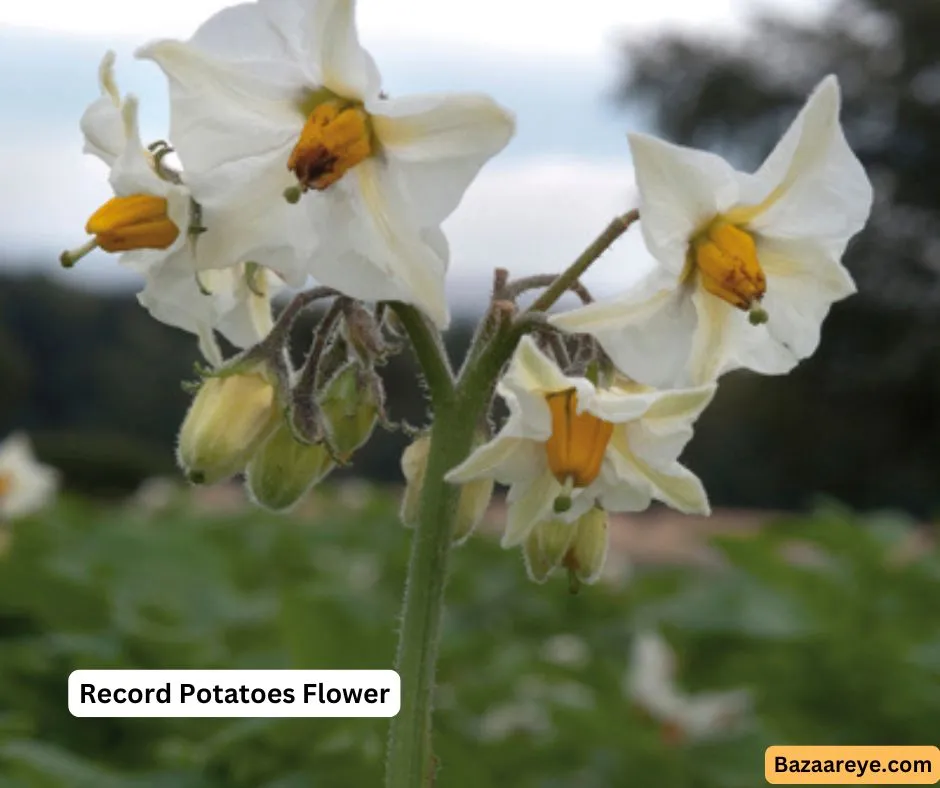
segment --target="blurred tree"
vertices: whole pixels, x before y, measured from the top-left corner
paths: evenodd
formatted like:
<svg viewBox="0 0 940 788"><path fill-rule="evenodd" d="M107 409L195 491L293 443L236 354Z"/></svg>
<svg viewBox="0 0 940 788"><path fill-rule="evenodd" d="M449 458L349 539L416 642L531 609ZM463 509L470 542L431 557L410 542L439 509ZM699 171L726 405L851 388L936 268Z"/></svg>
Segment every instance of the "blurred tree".
<svg viewBox="0 0 940 788"><path fill-rule="evenodd" d="M825 327L820 351L788 377L760 379L743 373L726 378L713 407L706 413L687 457L701 473L717 504L800 506L819 491L862 507L901 506L924 514L940 503L940 238L935 229L940 223L940 91L940 4L933 0L841 0L813 20L758 16L740 41L674 33L626 42L627 65L616 95L619 101L652 107L659 132L669 140L719 152L742 167L755 168L789 123L814 85L827 73L837 73L844 92L843 120L851 146L857 151L875 185L876 199L870 224L851 245L846 260L859 286L859 294L836 306Z"/></svg>

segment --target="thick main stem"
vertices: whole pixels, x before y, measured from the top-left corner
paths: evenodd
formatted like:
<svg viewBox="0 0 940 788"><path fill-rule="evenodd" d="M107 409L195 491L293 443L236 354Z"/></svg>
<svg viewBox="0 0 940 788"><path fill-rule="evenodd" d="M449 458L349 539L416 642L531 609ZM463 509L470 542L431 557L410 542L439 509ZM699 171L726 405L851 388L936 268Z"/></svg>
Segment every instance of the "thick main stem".
<svg viewBox="0 0 940 788"><path fill-rule="evenodd" d="M431 718L437 656L444 603L444 591L459 488L444 481L445 473L465 458L469 451L474 431L474 420L461 413L457 402L451 402L449 406L436 411L420 502L418 523L413 539L406 586L396 664L401 680L401 704L399 714L392 720L389 741L386 781L387 788L419 788L430 784L433 769L431 755Z"/></svg>
<svg viewBox="0 0 940 788"><path fill-rule="evenodd" d="M460 489L444 480L447 471L459 464L469 453L478 422L490 398L481 394L510 354L517 338L513 332L497 336L475 356L455 386L441 348L426 322L417 320L415 314L396 305L396 310L405 326L426 376L434 408L429 451L419 506L418 524L413 539L407 577L396 663L401 680L401 704L399 714L391 721L386 769L386 788L420 788L431 784L433 769L431 753L431 714L449 556Z"/></svg>

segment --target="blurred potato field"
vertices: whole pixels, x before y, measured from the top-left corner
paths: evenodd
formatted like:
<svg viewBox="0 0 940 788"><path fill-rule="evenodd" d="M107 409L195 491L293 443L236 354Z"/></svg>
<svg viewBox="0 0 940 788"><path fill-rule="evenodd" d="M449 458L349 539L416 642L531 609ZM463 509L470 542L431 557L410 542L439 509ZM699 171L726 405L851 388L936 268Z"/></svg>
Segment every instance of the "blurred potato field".
<svg viewBox="0 0 940 788"><path fill-rule="evenodd" d="M460 787L509 784L523 788L611 788L637 786L728 788L763 785L763 751L768 744L933 744L940 715L940 624L935 613L940 586L940 557L922 528L900 517L871 515L862 521L830 504L808 517L774 517L763 526L711 536L712 562L639 562L626 572L623 546L616 549L608 579L573 596L563 578L538 587L527 580L519 553L502 551L488 533L477 534L455 554L441 663L436 742L440 785ZM383 719L76 719L65 704L66 677L77 668L386 668L394 655L394 630L407 553L407 534L396 521L397 493L379 488L333 486L322 491L296 516L276 517L240 505L200 504L187 492L157 492L120 506L65 499L50 511L7 530L0 566L0 786L6 788L284 788L379 785L387 721ZM745 688L753 695L753 714L704 741L678 739L627 700L624 685L632 639L650 626L658 628L678 652L678 683L689 692Z"/></svg>

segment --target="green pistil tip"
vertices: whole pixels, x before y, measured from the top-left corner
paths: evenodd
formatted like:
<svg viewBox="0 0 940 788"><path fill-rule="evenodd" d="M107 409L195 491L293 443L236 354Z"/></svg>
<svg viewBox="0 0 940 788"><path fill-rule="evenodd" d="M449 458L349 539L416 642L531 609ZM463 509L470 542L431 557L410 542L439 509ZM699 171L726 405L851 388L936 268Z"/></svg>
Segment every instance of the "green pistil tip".
<svg viewBox="0 0 940 788"><path fill-rule="evenodd" d="M757 326L767 323L769 319L768 313L760 306L754 306L749 313L749 321L752 325Z"/></svg>
<svg viewBox="0 0 940 788"><path fill-rule="evenodd" d="M553 508L555 513L564 513L571 509L572 503L572 498L568 495L560 495L554 500Z"/></svg>
<svg viewBox="0 0 940 788"><path fill-rule="evenodd" d="M290 186L285 189L283 195L286 201L290 204L297 204L300 200L302 196L302 191L299 186Z"/></svg>

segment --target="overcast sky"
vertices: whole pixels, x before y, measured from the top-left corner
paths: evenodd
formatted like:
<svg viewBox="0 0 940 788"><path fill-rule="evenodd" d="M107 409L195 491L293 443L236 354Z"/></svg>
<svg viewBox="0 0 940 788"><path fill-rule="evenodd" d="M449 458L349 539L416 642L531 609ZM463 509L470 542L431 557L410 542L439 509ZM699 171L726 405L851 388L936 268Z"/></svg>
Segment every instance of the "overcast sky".
<svg viewBox="0 0 940 788"><path fill-rule="evenodd" d="M732 36L740 32L749 11L766 6L801 15L819 11L821 0L580 0L576 4L535 0L359 0L361 38L377 58L385 87L395 94L454 89L486 91L517 114L518 134L506 151L486 168L445 226L452 247L451 291L462 307L480 304L495 265L504 265L517 274L558 271L614 216L632 206L633 181L625 133L647 127L642 115L613 107L607 98L620 69L619 37L665 26L691 28ZM134 286L135 280L104 253L94 253L69 273L56 271L58 251L83 243L86 217L110 195L103 165L82 153L77 119L97 93L96 72L101 55L108 48L116 49L118 85L141 98L143 132L146 139L164 138L167 125L166 93L161 73L153 64L133 61L132 50L152 37L188 36L208 15L227 4L218 0L165 0L153 5L123 0L30 0L0 6L0 157L4 183L0 198L0 264L27 260L76 284L91 286ZM601 294L623 285L645 269L647 259L637 239L628 237L596 266L587 281Z"/></svg>

